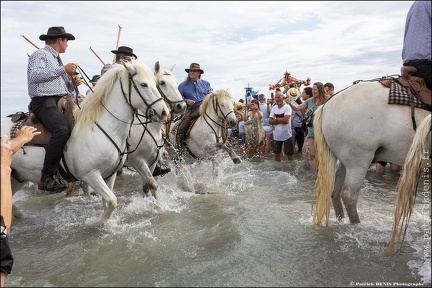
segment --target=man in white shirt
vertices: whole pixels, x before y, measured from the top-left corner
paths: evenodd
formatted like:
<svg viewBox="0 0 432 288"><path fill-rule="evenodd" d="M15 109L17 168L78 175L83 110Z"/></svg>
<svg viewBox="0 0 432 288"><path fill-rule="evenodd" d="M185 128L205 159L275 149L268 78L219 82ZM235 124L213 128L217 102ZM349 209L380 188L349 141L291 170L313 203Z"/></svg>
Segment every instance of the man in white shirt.
<svg viewBox="0 0 432 288"><path fill-rule="evenodd" d="M293 156L294 152L293 144L291 139L292 135L291 126L291 122L290 118L292 113L292 110L290 106L285 104L283 94L280 90L275 95L275 100L276 104L271 109L269 120L269 124L274 126L273 134L274 142L274 146L273 151L275 155L275 161L280 163L281 159L282 145L284 146L284 153L288 156L288 160L294 160Z"/></svg>

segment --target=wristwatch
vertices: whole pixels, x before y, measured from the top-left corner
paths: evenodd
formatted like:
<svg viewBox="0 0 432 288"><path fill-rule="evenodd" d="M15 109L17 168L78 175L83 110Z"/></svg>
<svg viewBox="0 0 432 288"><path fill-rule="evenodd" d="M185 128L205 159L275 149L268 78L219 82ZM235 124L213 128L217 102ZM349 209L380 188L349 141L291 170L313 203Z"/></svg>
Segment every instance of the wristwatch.
<svg viewBox="0 0 432 288"><path fill-rule="evenodd" d="M7 236L7 227L3 225L1 225L1 229L0 238L3 239Z"/></svg>
<svg viewBox="0 0 432 288"><path fill-rule="evenodd" d="M7 235L7 228L4 222L3 216L1 216L1 224L0 222L1 228L0 232L1 236L1 239L4 239Z"/></svg>

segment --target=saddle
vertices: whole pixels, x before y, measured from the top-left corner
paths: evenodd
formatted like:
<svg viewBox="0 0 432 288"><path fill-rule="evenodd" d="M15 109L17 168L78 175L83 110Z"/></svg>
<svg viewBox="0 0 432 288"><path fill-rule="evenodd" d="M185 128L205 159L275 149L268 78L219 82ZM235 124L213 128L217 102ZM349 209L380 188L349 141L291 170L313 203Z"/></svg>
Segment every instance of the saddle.
<svg viewBox="0 0 432 288"><path fill-rule="evenodd" d="M386 87L390 89L389 99L388 104L394 104L407 105L411 106L411 116L414 132L417 127L414 116L414 107L416 107L430 111L432 111L432 91L427 87L424 78L413 76L418 70L413 66L401 66L401 76L397 78L393 77L383 77L379 79L379 82ZM405 87L404 92L401 88Z"/></svg>
<svg viewBox="0 0 432 288"><path fill-rule="evenodd" d="M427 87L424 79L420 77L413 76L418 70L413 66L401 66L401 77L397 80L402 86L406 87L412 91L415 97L416 97L423 103L430 107L432 103L432 91Z"/></svg>
<svg viewBox="0 0 432 288"><path fill-rule="evenodd" d="M34 136L32 140L24 145L46 146L52 136L51 132L44 126L32 111L30 103L28 107L29 113L19 112L7 116L12 118L11 119L12 122L16 123L12 128L10 132L10 138L13 139L16 135L16 131L25 125L34 127L38 129L42 134ZM68 124L71 130L75 124L73 112L74 106L75 105L73 99L69 96L63 96L58 102L58 109L63 113L64 117ZM67 150L67 146L65 146L65 150Z"/></svg>

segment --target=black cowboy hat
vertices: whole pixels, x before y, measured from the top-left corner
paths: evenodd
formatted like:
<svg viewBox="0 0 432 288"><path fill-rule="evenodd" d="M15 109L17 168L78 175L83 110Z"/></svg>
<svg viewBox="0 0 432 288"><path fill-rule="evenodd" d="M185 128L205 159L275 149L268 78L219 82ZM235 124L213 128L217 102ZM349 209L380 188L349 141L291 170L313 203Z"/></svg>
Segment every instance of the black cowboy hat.
<svg viewBox="0 0 432 288"><path fill-rule="evenodd" d="M75 40L75 38L72 34L68 33L67 34L64 28L65 27L57 26L53 26L55 27L50 27L47 32L47 34L43 34L39 36L39 39L43 41L47 39L62 37L66 37L69 40Z"/></svg>
<svg viewBox="0 0 432 288"><path fill-rule="evenodd" d="M204 74L204 71L201 69L199 64L197 63L191 63L189 69L185 69L185 70L188 74L190 70L199 70L201 74Z"/></svg>
<svg viewBox="0 0 432 288"><path fill-rule="evenodd" d="M129 47L125 46L121 46L116 50L111 50L112 53L117 54L123 54L129 56L133 56L136 60L138 57L133 53L133 49Z"/></svg>
<svg viewBox="0 0 432 288"><path fill-rule="evenodd" d="M102 76L98 75L94 75L90 81L91 82L97 82L100 78Z"/></svg>

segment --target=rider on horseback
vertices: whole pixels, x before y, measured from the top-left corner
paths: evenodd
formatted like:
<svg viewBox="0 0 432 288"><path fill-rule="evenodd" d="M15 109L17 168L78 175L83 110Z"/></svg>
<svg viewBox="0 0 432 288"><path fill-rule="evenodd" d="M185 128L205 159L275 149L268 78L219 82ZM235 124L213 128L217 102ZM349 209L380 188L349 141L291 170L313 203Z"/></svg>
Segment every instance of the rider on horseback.
<svg viewBox="0 0 432 288"><path fill-rule="evenodd" d="M67 33L63 27L49 27L47 34L40 35L39 39L45 42L45 47L37 50L29 57L27 73L28 85L28 93L31 99L30 107L32 111L44 126L51 132L52 136L47 145L41 178L38 184L39 189L56 193L66 189L67 185L54 177L57 173L62 153L65 146L71 134L71 130L62 113L57 106L58 101L65 95L70 95L75 87L73 83L77 86L81 85L82 81L75 71L78 65L74 63L63 64L60 57L60 53L65 53L68 44L68 40L76 40L72 34Z"/></svg>
<svg viewBox="0 0 432 288"><path fill-rule="evenodd" d="M201 79L201 74L204 74L204 72L200 67L199 63L191 63L189 69L184 69L188 74L187 78L183 82L179 84L178 89L180 93L184 99L187 105L187 109L180 121L176 135L176 149L182 150L186 144L185 143L186 134L189 128L192 121L200 116L199 108L204 98L208 94L213 90L209 82L205 80Z"/></svg>

